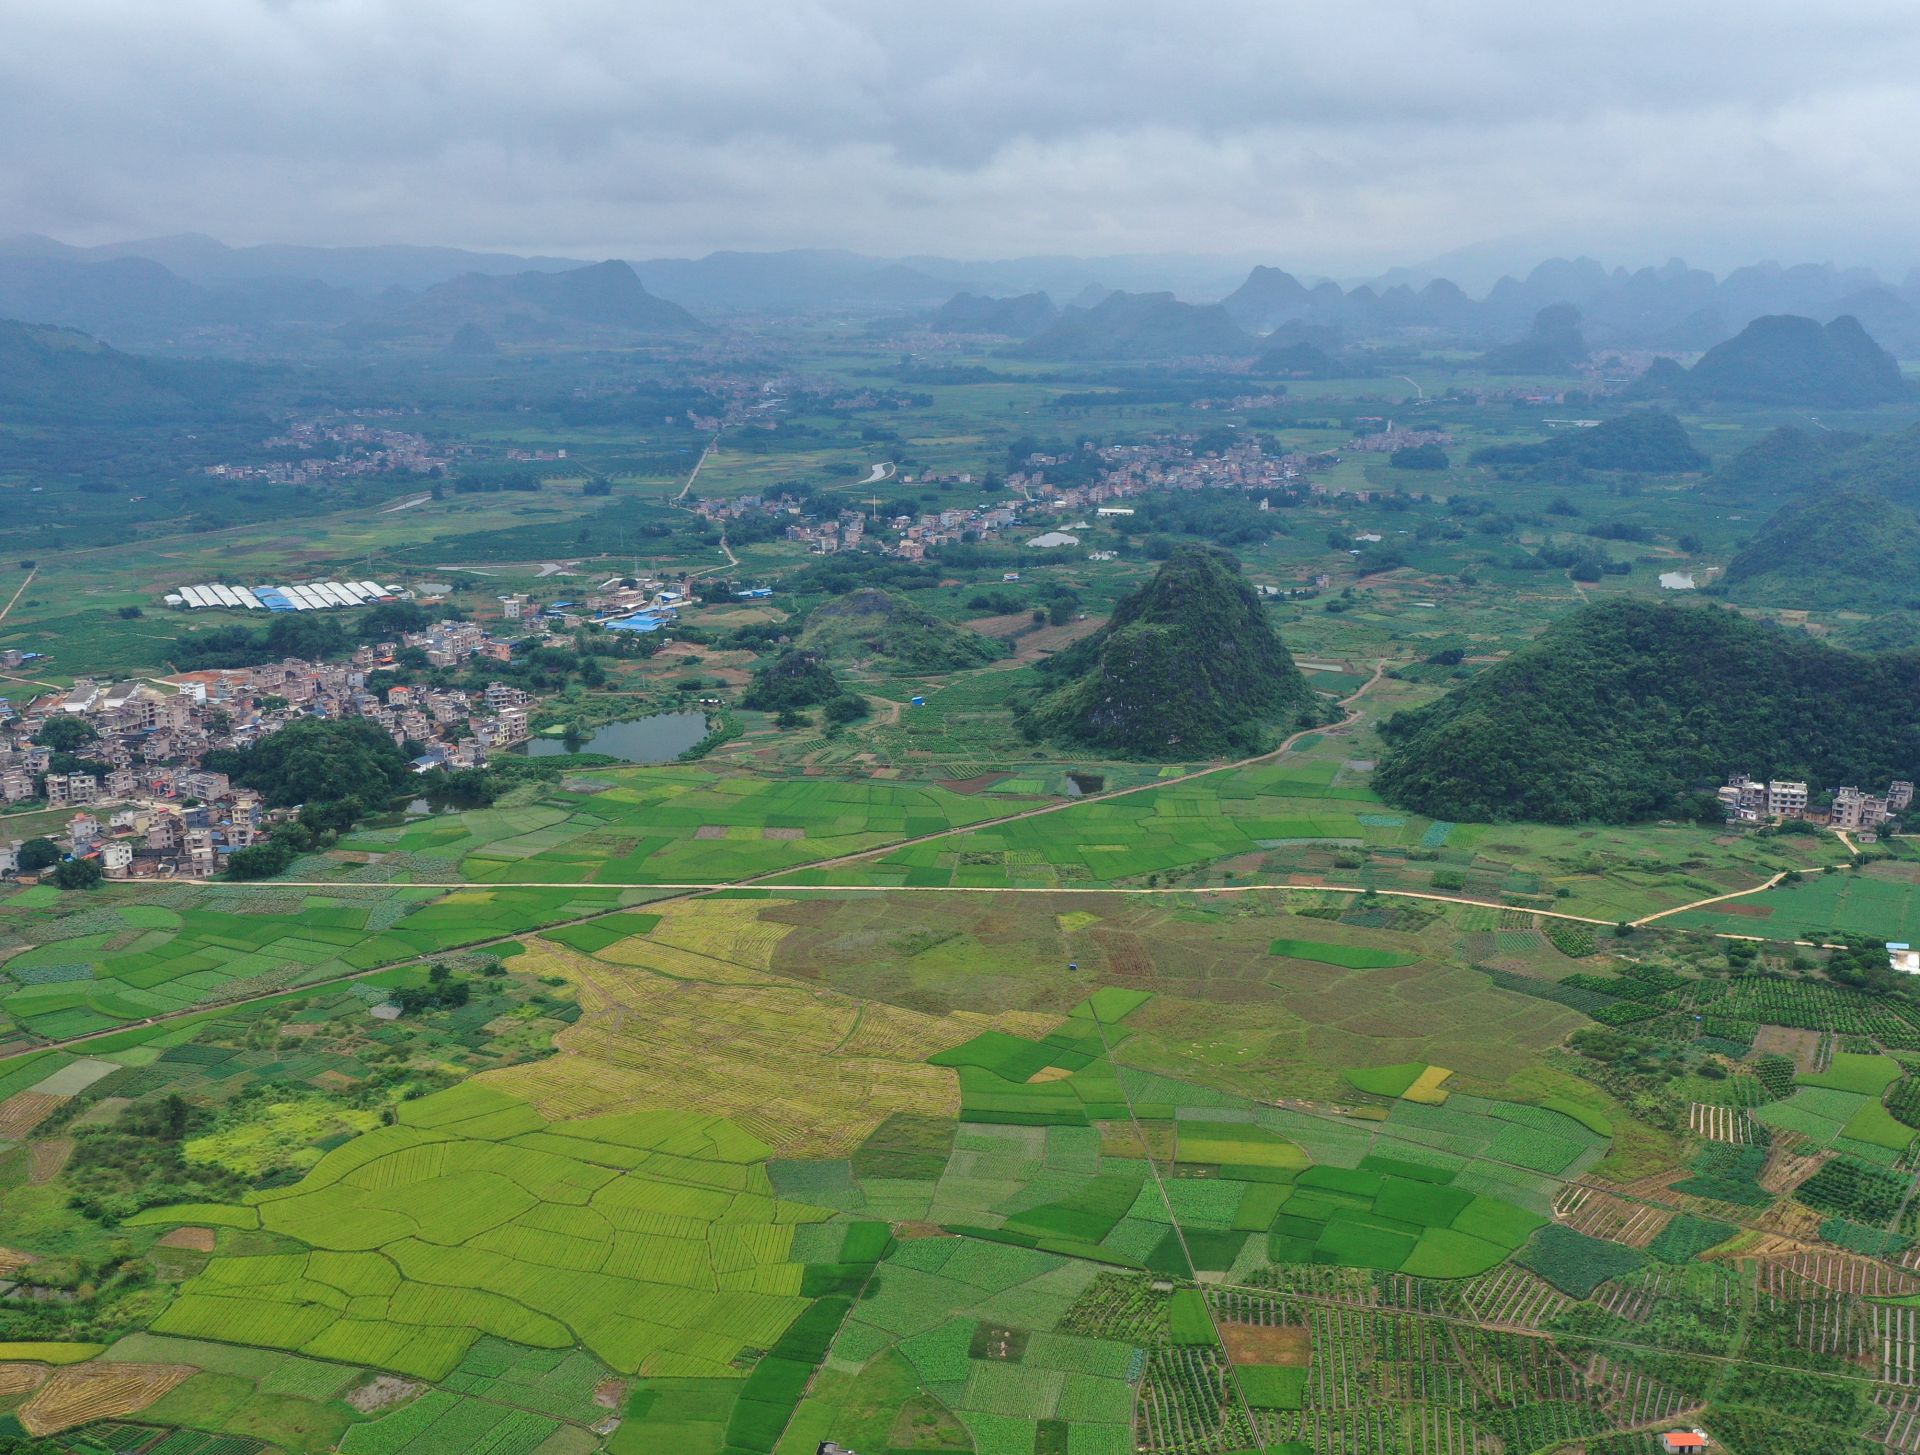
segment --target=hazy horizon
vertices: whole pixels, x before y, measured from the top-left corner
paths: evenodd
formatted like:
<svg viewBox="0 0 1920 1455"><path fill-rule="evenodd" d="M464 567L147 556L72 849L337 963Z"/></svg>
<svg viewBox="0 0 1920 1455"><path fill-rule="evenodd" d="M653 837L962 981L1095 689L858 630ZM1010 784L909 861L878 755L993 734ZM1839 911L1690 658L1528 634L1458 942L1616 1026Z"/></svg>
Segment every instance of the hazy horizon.
<svg viewBox="0 0 1920 1455"><path fill-rule="evenodd" d="M1542 12L1505 0L1482 0L1436 15L1403 0L1357 24L1349 9L1221 4L1171 23L1156 7L976 4L932 15L843 0L742 17L722 6L573 4L549 13L497 4L204 0L160 11L112 0L14 10L0 70L0 120L17 142L0 161L0 227L88 244L199 231L231 243L416 244L555 256L654 258L812 247L972 260L1169 253L1266 260L1298 272L1351 279L1476 251L1595 257L1633 267L1678 256L1717 273L1765 258L1871 266L1896 278L1914 263L1920 194L1895 139L1920 119L1920 11L1862 0L1824 10L1813 27L1803 6L1706 4L1678 14L1635 0L1600 13Z"/></svg>
<svg viewBox="0 0 1920 1455"><path fill-rule="evenodd" d="M1502 278L1523 280L1535 269L1550 262L1595 263L1610 275L1683 265L1723 280L1742 269L1816 267L1840 273L1866 269L1893 286L1920 272L1920 247L1913 262L1882 265L1831 257L1757 256L1713 268L1687 257L1647 258L1601 255L1586 250L1542 251L1515 239L1490 240L1424 259L1393 261L1371 271L1319 269L1292 265L1286 258L1258 254L1175 251L1119 254L1009 253L978 257L917 253L881 253L856 247L714 248L700 253L645 255L635 252L594 255L488 248L435 238L399 238L369 242L344 242L293 237L238 241L194 229L174 233L104 238L96 242L25 231L0 235L0 245L36 238L91 256L144 257L143 248L208 242L229 253L279 249L349 252L359 249L458 253L539 263L590 266L608 260L636 265L695 262L730 255L776 257L786 254L837 253L903 265L954 263L969 269L1015 268L1026 264L1097 269L1104 263L1127 264L1147 274L1163 263L1170 272L1163 289L1180 293L1182 282L1209 271L1218 272L1221 294L1239 285L1253 268L1286 271L1308 287L1331 281L1346 290L1362 286L1405 284L1418 288L1428 279L1446 279L1477 300ZM1162 286L1134 278L1112 286L1152 292ZM970 274L962 272L952 280L962 290L970 286ZM991 292L992 278L977 283Z"/></svg>

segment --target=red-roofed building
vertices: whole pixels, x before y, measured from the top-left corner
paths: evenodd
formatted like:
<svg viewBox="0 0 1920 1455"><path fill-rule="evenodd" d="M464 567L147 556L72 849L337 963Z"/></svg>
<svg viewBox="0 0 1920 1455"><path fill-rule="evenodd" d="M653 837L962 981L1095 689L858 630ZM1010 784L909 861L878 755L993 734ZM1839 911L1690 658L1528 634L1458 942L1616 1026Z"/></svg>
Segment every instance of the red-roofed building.
<svg viewBox="0 0 1920 1455"><path fill-rule="evenodd" d="M1666 1432L1662 1437L1665 1449L1670 1452L1695 1452L1707 1450L1709 1444L1708 1437L1700 1430Z"/></svg>

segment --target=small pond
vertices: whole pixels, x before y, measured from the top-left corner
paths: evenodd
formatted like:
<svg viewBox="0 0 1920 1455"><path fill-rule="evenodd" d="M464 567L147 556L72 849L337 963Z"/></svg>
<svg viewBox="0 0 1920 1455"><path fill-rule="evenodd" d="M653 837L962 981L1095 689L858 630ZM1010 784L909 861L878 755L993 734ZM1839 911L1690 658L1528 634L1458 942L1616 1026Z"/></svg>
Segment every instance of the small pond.
<svg viewBox="0 0 1920 1455"><path fill-rule="evenodd" d="M1658 577L1661 588L1669 590L1693 590L1696 586L1694 575L1690 572L1675 572L1663 572Z"/></svg>
<svg viewBox="0 0 1920 1455"><path fill-rule="evenodd" d="M629 762L647 764L669 762L700 742L709 733L708 719L702 711L659 714L601 725L587 737L570 740L561 736L537 736L524 745L527 756L546 757L578 752L606 755Z"/></svg>
<svg viewBox="0 0 1920 1455"><path fill-rule="evenodd" d="M1066 776L1067 791L1070 796L1088 796L1103 792L1105 788L1105 779L1104 775L1081 772L1068 772Z"/></svg>

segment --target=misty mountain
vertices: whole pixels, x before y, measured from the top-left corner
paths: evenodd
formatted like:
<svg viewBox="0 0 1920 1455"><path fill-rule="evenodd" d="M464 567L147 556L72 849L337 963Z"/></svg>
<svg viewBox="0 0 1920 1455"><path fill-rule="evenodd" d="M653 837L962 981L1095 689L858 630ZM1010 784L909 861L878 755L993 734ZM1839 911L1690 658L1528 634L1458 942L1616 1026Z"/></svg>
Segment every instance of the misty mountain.
<svg viewBox="0 0 1920 1455"><path fill-rule="evenodd" d="M1258 344L1235 324L1222 305L1196 305L1179 302L1169 293L1113 293L1091 309L1068 309L1054 324L1025 342L1003 351L1010 357L1055 360L1157 360L1214 355L1245 356L1255 352Z"/></svg>
<svg viewBox="0 0 1920 1455"><path fill-rule="evenodd" d="M417 291L468 273L500 274L578 269L586 260L476 252L450 247L399 245L331 247L273 244L234 248L201 234L185 234L84 248L74 247L41 236L23 235L0 239L0 257L29 257L85 264L138 258L155 262L184 280L209 288L271 280L305 280L357 293L374 294L394 287Z"/></svg>
<svg viewBox="0 0 1920 1455"><path fill-rule="evenodd" d="M966 292L953 295L932 317L928 326L938 332L973 333L1028 339L1058 318L1059 310L1046 292L1033 293L1007 298L990 298Z"/></svg>
<svg viewBox="0 0 1920 1455"><path fill-rule="evenodd" d="M698 259L655 259L634 265L640 280L650 289L702 311L865 311L936 306L959 289L956 280L938 278L893 260L872 258L841 250L796 250L770 253L717 252Z"/></svg>
<svg viewBox="0 0 1920 1455"><path fill-rule="evenodd" d="M1357 377L1364 373L1363 369L1344 362L1312 342L1294 341L1271 346L1254 361L1252 372L1259 375L1291 378L1326 379Z"/></svg>
<svg viewBox="0 0 1920 1455"><path fill-rule="evenodd" d="M1757 317L1788 312L1825 320L1849 314L1859 317L1876 336L1903 353L1920 350L1920 274L1892 287L1864 270L1815 265L1760 264L1737 270L1723 280L1675 259L1659 267L1607 269L1591 258L1547 259L1521 277L1502 276L1477 301L1448 280L1401 270L1348 289L1328 281L1309 286L1277 267L1256 266L1222 304L1239 325L1255 332L1301 324L1331 329L1347 337L1402 337L1494 349L1527 336L1542 309L1569 304L1579 311L1582 335L1591 348L1642 348L1700 352L1726 340Z"/></svg>
<svg viewBox="0 0 1920 1455"><path fill-rule="evenodd" d="M1914 393L1892 355L1878 345L1852 316L1846 314L1824 325L1802 315L1767 315L1750 322L1737 336L1711 348L1685 373L1665 369L1642 380L1640 393L1662 392L1688 401L1791 404L1844 408L1863 408L1911 399Z"/></svg>
<svg viewBox="0 0 1920 1455"><path fill-rule="evenodd" d="M649 292L628 263L608 261L561 272L530 271L506 276L471 274L433 287L397 306L348 326L347 336L358 342L419 340L445 346L463 335L471 342L470 328L479 329L497 341L613 339L699 332L705 327L683 308Z"/></svg>
<svg viewBox="0 0 1920 1455"><path fill-rule="evenodd" d="M1580 311L1572 303L1559 303L1541 309L1536 315L1531 329L1525 337L1487 352L1479 362L1492 374L1549 374L1570 372L1587 359L1589 348L1580 328Z"/></svg>
<svg viewBox="0 0 1920 1455"><path fill-rule="evenodd" d="M1702 352L1729 340L1757 317L1788 314L1824 321L1850 315L1898 355L1920 353L1920 272L1894 283L1861 269L1760 263L1719 278L1676 259L1658 267L1608 268L1590 258L1549 258L1522 275L1502 276L1479 298L1430 271L1400 269L1357 287L1304 279L1277 266L1252 266L1233 287L1229 259L1169 254L1094 258L1040 257L971 261L931 257L883 258L838 249L770 251L633 261L631 268L646 292L704 314L845 312L879 316L934 312L962 293L1000 302L1042 293L1092 312L1117 284L1133 298L1171 289L1183 305L1218 296L1227 322L1251 333L1306 329L1323 338L1387 340L1488 351L1528 338L1541 309L1572 304L1590 347ZM584 265L573 259L402 245L340 248L278 244L237 248L191 233L87 248L27 234L0 239L0 315L81 328L118 344L195 349L302 348L317 329L379 336L391 315L435 288L471 279L578 273Z"/></svg>
<svg viewBox="0 0 1920 1455"><path fill-rule="evenodd" d="M1241 286L1221 301L1221 305L1235 322L1249 331L1267 333L1284 323L1307 317L1313 310L1313 294L1292 275L1276 267L1255 266Z"/></svg>
<svg viewBox="0 0 1920 1455"><path fill-rule="evenodd" d="M183 421L223 412L233 399L235 382L246 379L243 365L148 360L123 353L78 330L0 319L0 413L16 423L97 425Z"/></svg>
<svg viewBox="0 0 1920 1455"><path fill-rule="evenodd" d="M174 343L189 335L303 324L332 327L357 316L367 308L368 301L316 280L261 279L213 289L190 282L153 260L133 257L96 261L0 255L0 316L81 330L119 344Z"/></svg>

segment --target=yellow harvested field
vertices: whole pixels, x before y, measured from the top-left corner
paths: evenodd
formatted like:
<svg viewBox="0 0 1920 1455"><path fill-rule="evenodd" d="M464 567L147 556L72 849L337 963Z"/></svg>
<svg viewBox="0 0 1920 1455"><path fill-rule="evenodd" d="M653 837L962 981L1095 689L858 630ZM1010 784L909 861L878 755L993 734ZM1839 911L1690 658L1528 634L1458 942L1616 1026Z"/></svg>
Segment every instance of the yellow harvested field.
<svg viewBox="0 0 1920 1455"><path fill-rule="evenodd" d="M20 1395L35 1389L48 1377L50 1372L46 1366L32 1363L0 1363L0 1397Z"/></svg>
<svg viewBox="0 0 1920 1455"><path fill-rule="evenodd" d="M22 1091L0 1102L0 1141L24 1141L28 1135L69 1098L31 1091Z"/></svg>
<svg viewBox="0 0 1920 1455"><path fill-rule="evenodd" d="M30 1434L44 1436L96 1420L122 1417L142 1410L198 1371L193 1366L176 1364L127 1364L95 1362L58 1369L16 1413Z"/></svg>
<svg viewBox="0 0 1920 1455"><path fill-rule="evenodd" d="M5 1247L0 1247L0 1277L11 1275L25 1268L35 1261L39 1255Z"/></svg>
<svg viewBox="0 0 1920 1455"><path fill-rule="evenodd" d="M29 1147L29 1177L32 1184L39 1185L52 1181L63 1169L73 1153L75 1144L71 1138L59 1137L31 1143Z"/></svg>
<svg viewBox="0 0 1920 1455"><path fill-rule="evenodd" d="M951 1070L924 1064L925 1056L996 1026L1010 1031L1035 1018L1051 1026L1058 1017L936 1016L861 1003L837 992L792 982L742 984L678 978L664 968L648 974L536 940L516 966L532 974L561 976L575 986L583 1016L555 1035L558 1056L485 1074L484 1082L531 1103L551 1120L652 1109L696 1110L727 1116L785 1157L847 1156L892 1113L955 1116L959 1108L957 1077ZM668 946L668 956L700 957Z"/></svg>
<svg viewBox="0 0 1920 1455"><path fill-rule="evenodd" d="M664 945L760 971L771 968L776 947L796 926L760 919L763 910L792 902L784 900L707 900L687 901L662 908L662 922L645 938L656 945Z"/></svg>
<svg viewBox="0 0 1920 1455"><path fill-rule="evenodd" d="M1454 1074L1450 1068L1429 1065L1402 1094L1403 1100L1426 1105L1442 1105L1448 1098L1450 1093L1441 1089L1442 1084Z"/></svg>

